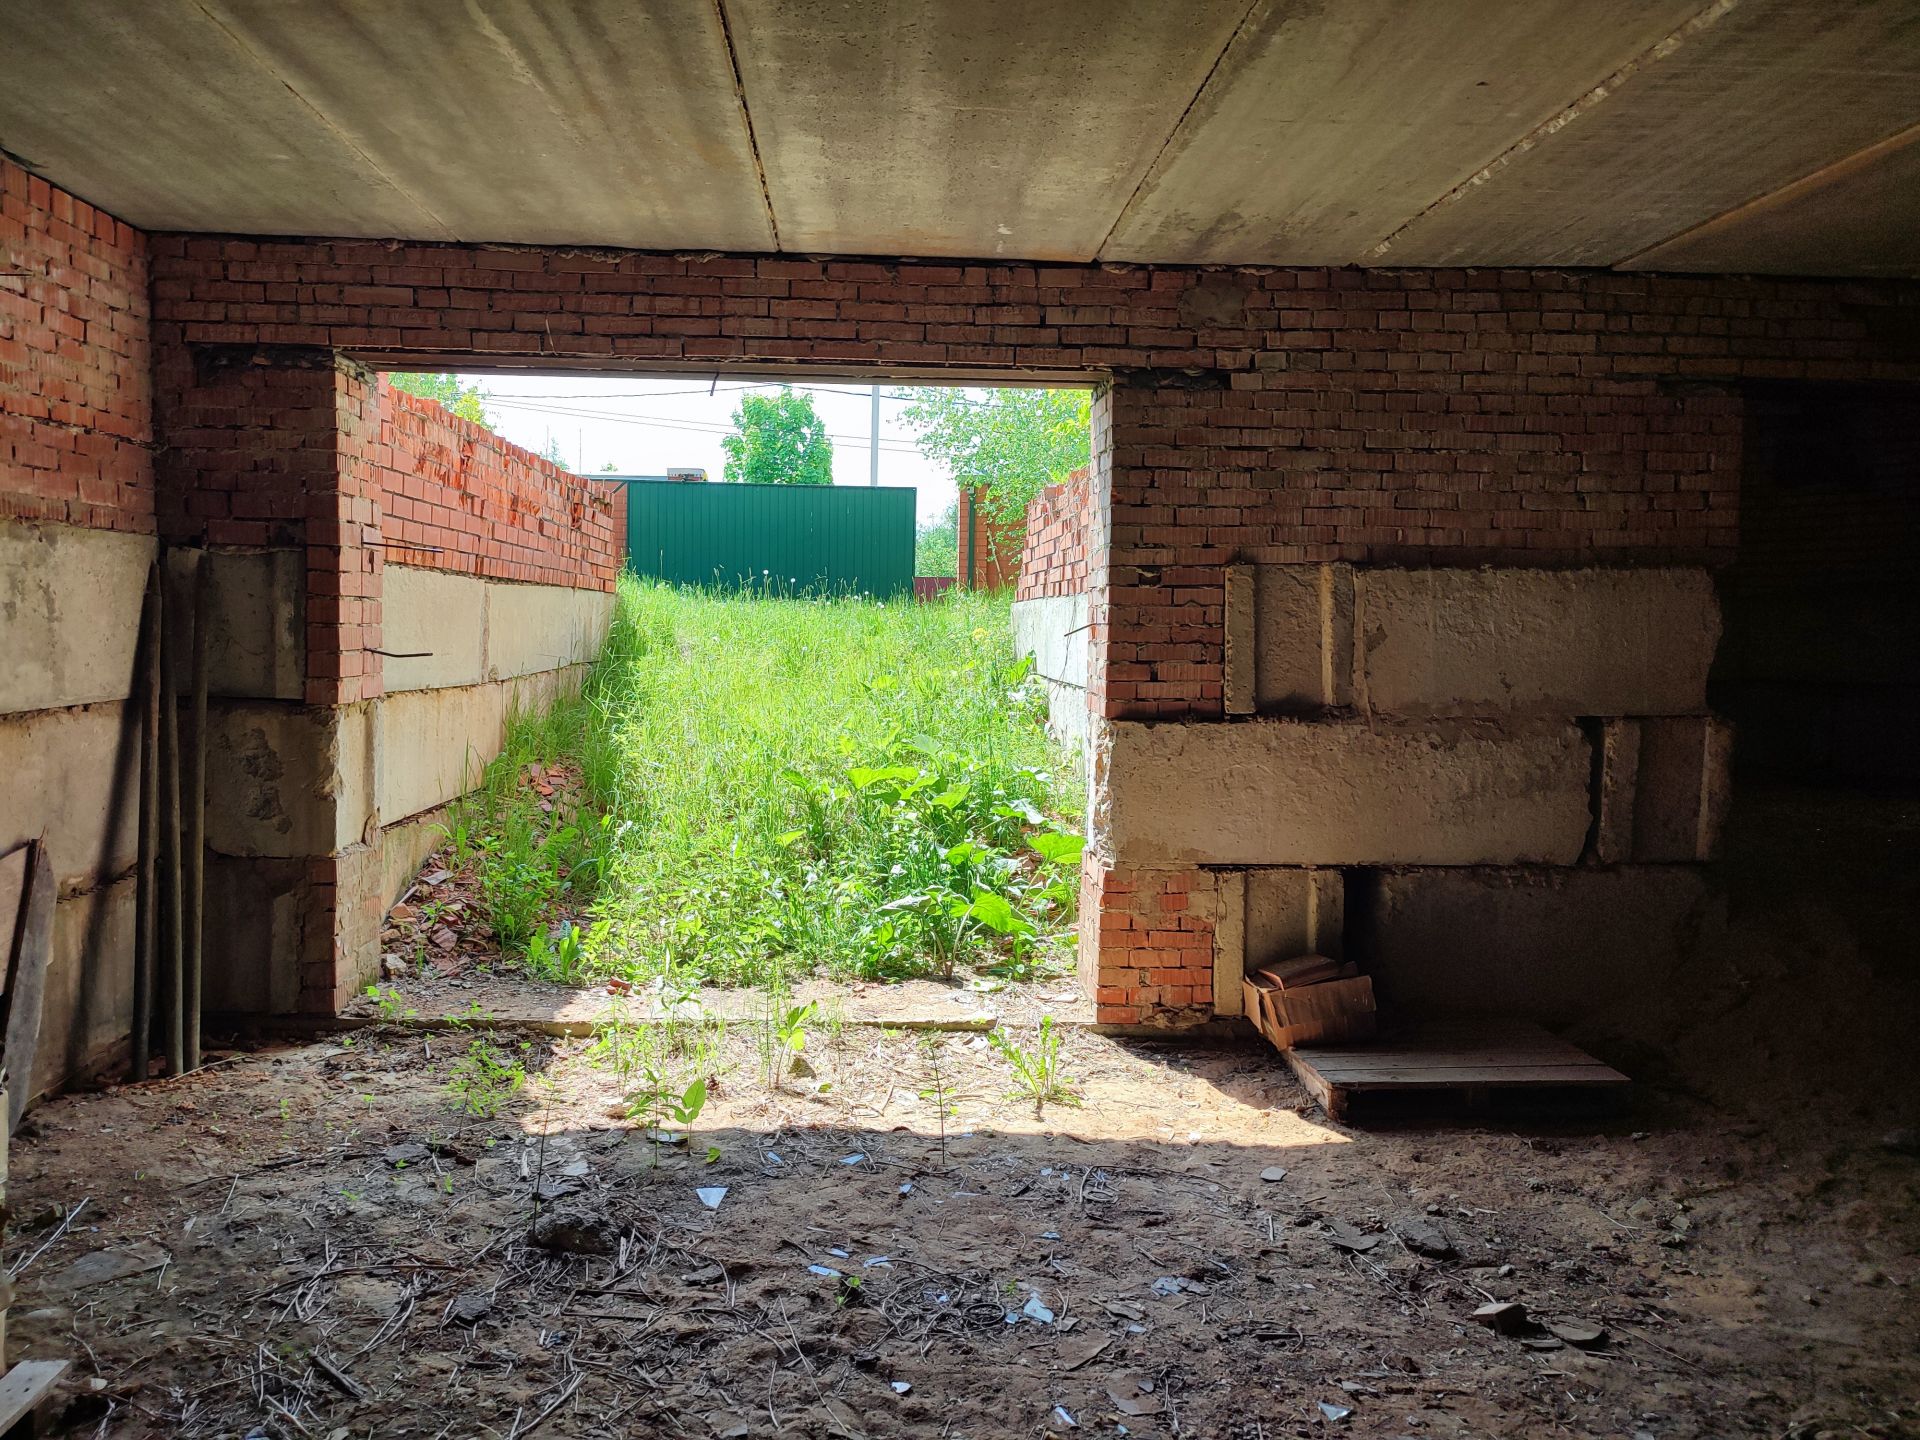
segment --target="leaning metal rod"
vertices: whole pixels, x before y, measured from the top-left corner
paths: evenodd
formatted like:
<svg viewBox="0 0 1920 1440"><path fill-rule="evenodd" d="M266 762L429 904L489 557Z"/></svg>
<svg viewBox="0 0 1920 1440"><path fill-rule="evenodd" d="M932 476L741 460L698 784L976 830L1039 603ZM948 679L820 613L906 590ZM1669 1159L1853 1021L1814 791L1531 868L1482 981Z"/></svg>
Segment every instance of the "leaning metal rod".
<svg viewBox="0 0 1920 1440"><path fill-rule="evenodd" d="M155 854L157 834L157 713L159 682L159 637L162 589L157 561L150 569L141 620L137 674L135 678L141 751L139 776L138 841L130 1080L136 1083L147 1079L152 1015L155 921Z"/></svg>
<svg viewBox="0 0 1920 1440"><path fill-rule="evenodd" d="M176 1075L184 1071L182 1006L181 761L179 737L179 701L176 668L180 658L179 621L168 615L162 625L160 752L162 851L161 892L161 982L159 989L169 1073Z"/></svg>
<svg viewBox="0 0 1920 1440"><path fill-rule="evenodd" d="M183 1003L185 1068L192 1071L201 1065L201 1032L204 914L204 840L208 681L208 619L210 607L210 556L203 549L196 559L193 584L189 730L186 754L183 879L185 912L184 946L185 956Z"/></svg>

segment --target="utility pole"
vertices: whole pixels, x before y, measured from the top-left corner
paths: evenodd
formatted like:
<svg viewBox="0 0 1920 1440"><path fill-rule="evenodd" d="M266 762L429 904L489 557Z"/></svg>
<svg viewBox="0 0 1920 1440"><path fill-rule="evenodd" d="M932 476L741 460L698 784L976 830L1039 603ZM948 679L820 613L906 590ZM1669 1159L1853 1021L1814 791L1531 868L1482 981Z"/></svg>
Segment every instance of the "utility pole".
<svg viewBox="0 0 1920 1440"><path fill-rule="evenodd" d="M870 487L877 487L879 483L880 441L880 416L881 386L876 383L872 385L871 406L870 447Z"/></svg>

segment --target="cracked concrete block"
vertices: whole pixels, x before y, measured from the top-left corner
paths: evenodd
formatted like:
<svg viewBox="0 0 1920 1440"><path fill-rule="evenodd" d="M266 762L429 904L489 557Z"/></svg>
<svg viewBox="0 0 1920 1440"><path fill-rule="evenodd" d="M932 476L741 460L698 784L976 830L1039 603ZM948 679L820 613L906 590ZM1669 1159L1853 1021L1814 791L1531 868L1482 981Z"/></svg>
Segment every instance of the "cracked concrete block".
<svg viewBox="0 0 1920 1440"><path fill-rule="evenodd" d="M1714 716L1697 716L1639 719L1639 761L1633 819L1633 859L1640 862L1706 861L1715 855L1731 792L1731 728Z"/></svg>
<svg viewBox="0 0 1920 1440"><path fill-rule="evenodd" d="M487 582L476 577L390 564L382 574L382 648L388 653L382 666L386 692L473 685L486 679Z"/></svg>
<svg viewBox="0 0 1920 1440"><path fill-rule="evenodd" d="M137 852L139 741L137 711L120 701L0 718L0 851L38 835L46 838L56 879L62 886L86 884L95 876L118 874L134 864Z"/></svg>
<svg viewBox="0 0 1920 1440"><path fill-rule="evenodd" d="M486 631L486 675L493 679L505 679L589 661L597 657L610 624L614 598L611 593L552 586L488 582L485 587Z"/></svg>
<svg viewBox="0 0 1920 1440"><path fill-rule="evenodd" d="M1704 710L1706 679L1720 635L1719 610L1711 578L1702 568L1639 568L1570 570L1361 568L1355 571L1355 691L1359 704L1373 714L1416 716L1524 712L1576 715L1667 715Z"/></svg>
<svg viewBox="0 0 1920 1440"><path fill-rule="evenodd" d="M1267 963L1313 952L1339 958L1344 950L1344 877L1338 869L1302 869L1257 869L1246 872L1246 967L1250 970Z"/></svg>
<svg viewBox="0 0 1920 1440"><path fill-rule="evenodd" d="M191 615L194 567L203 552L210 567L208 669L209 694L220 697L301 700L304 694L306 553L297 547L258 550L171 550L168 555L166 604L170 615ZM183 643L176 658L175 679L183 697L191 684L190 649Z"/></svg>
<svg viewBox="0 0 1920 1440"><path fill-rule="evenodd" d="M375 823L373 707L311 708L241 701L216 703L209 710L206 829L209 847L229 856L284 857L326 855L363 840Z"/></svg>
<svg viewBox="0 0 1920 1440"><path fill-rule="evenodd" d="M4 663L0 663L0 715L125 699L132 692L134 663L147 576L157 548L153 537L59 525L0 520L0 636L4 636Z"/></svg>
<svg viewBox="0 0 1920 1440"><path fill-rule="evenodd" d="M1343 564L1254 566L1254 598L1255 706L1261 714L1301 714L1352 704L1353 569Z"/></svg>
<svg viewBox="0 0 1920 1440"><path fill-rule="evenodd" d="M1416 1011L1499 1010L1555 1025L1624 1019L1655 1005L1713 913L1705 875L1695 866L1634 866L1605 869L1419 869L1387 871L1370 878L1367 967L1380 989L1382 1004Z"/></svg>
<svg viewBox="0 0 1920 1440"><path fill-rule="evenodd" d="M1510 727L1460 722L1398 725L1276 719L1240 724L1111 722L1105 756L1108 804L1103 842L1111 855L1128 864L1278 865L1575 863L1589 830L1590 744L1576 724L1542 721Z"/></svg>

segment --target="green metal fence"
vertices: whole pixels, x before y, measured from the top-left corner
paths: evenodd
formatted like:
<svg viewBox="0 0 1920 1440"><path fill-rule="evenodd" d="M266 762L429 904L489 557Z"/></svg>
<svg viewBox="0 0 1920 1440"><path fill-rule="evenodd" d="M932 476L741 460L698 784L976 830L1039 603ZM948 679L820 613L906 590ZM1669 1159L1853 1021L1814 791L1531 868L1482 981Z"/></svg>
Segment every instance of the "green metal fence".
<svg viewBox="0 0 1920 1440"><path fill-rule="evenodd" d="M764 589L777 594L861 594L888 599L912 592L915 542L915 491L904 487L856 487L674 482L636 479L627 484L627 567L635 573L677 583Z"/></svg>

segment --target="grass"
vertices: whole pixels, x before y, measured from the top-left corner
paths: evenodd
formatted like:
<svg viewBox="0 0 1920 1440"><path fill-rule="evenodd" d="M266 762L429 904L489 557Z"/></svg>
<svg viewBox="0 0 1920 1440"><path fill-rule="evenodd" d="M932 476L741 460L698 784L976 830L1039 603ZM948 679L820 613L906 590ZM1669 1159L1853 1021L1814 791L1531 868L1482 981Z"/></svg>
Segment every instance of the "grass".
<svg viewBox="0 0 1920 1440"><path fill-rule="evenodd" d="M1044 731L1038 687L1012 653L1006 599L962 592L936 603L758 598L685 591L623 578L609 640L580 698L511 722L505 748L448 826L457 861L474 864L486 913L507 952L554 978L655 978L780 985L802 973L881 978L979 968L1024 975L1048 963L1071 930L1080 842L1069 819L1077 799ZM531 764L577 765L581 803L544 809L524 780ZM557 915L573 927L550 934Z"/></svg>

